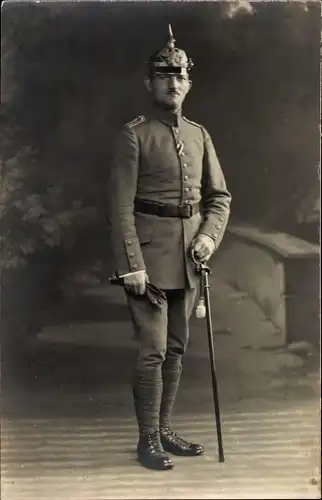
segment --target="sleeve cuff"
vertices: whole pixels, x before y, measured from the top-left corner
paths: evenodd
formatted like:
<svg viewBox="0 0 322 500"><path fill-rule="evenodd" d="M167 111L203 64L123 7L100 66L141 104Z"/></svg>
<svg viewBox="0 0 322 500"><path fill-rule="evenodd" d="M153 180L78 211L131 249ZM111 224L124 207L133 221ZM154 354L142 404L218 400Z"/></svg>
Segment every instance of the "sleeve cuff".
<svg viewBox="0 0 322 500"><path fill-rule="evenodd" d="M140 270L138 271L132 272L120 275L119 274L119 278L123 278L127 276L134 275L141 273L145 273L145 271L144 270Z"/></svg>

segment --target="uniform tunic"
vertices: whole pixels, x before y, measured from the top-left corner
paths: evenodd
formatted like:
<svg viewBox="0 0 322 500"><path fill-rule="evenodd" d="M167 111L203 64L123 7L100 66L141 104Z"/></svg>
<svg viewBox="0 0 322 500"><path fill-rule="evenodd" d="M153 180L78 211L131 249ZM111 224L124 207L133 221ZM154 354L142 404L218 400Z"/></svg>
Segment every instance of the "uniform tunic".
<svg viewBox="0 0 322 500"><path fill-rule="evenodd" d="M189 120L178 113L154 107L148 115L139 117L124 127L117 140L112 168L109 201L110 234L114 258L114 267L116 274L120 275L145 269L152 284L162 289L195 288L199 282L190 256L191 242L198 233L206 234L213 239L217 248L221 241L228 221L230 208L231 196L227 189L225 179L211 139L204 127ZM189 218L164 217L134 212L134 199L143 200L174 205L202 203L201 212Z"/></svg>

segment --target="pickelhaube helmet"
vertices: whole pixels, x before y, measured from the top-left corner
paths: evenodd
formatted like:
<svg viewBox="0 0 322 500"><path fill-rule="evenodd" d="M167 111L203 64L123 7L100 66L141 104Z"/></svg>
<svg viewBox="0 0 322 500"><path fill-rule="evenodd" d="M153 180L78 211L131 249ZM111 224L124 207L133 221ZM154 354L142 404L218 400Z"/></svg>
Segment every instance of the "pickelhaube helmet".
<svg viewBox="0 0 322 500"><path fill-rule="evenodd" d="M164 48L160 49L151 55L148 62L149 74L150 76L154 74L167 74L187 76L193 67L193 61L187 56L186 52L174 46L176 41L173 35L171 25L169 25L168 41L167 44Z"/></svg>

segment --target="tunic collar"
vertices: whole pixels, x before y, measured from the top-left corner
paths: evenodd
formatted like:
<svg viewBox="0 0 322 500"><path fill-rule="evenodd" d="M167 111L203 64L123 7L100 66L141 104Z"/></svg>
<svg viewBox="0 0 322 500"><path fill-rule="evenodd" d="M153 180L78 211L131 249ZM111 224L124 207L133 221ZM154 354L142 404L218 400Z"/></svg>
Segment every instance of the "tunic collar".
<svg viewBox="0 0 322 500"><path fill-rule="evenodd" d="M182 119L182 114L181 110L174 112L160 107L154 106L153 106L150 113L152 117L171 127L179 127L180 124Z"/></svg>

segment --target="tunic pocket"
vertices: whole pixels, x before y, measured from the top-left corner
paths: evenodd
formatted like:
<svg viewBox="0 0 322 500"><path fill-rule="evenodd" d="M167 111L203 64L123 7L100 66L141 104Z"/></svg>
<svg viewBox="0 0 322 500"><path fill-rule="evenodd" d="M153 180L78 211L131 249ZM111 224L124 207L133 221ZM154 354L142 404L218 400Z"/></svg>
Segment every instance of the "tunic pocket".
<svg viewBox="0 0 322 500"><path fill-rule="evenodd" d="M146 244L152 242L153 237L154 233L154 228L148 228L150 229L145 229L141 231L138 231L138 235L139 241L141 245Z"/></svg>
<svg viewBox="0 0 322 500"><path fill-rule="evenodd" d="M135 225L136 225L136 229L139 241L141 245L146 244L152 242L155 230L155 226L154 222L153 220L153 224L149 216L147 217L149 218L143 217L141 213L139 216L136 216Z"/></svg>

